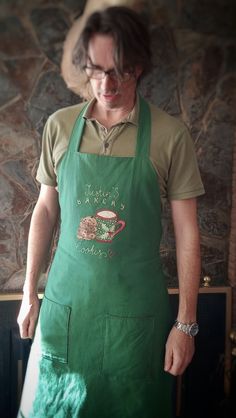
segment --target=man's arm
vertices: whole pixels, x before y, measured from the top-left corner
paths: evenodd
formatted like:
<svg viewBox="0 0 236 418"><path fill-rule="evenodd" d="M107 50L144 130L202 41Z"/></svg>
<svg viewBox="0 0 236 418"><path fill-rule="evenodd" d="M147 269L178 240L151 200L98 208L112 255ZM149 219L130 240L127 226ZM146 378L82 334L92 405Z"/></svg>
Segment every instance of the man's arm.
<svg viewBox="0 0 236 418"><path fill-rule="evenodd" d="M199 232L197 222L197 217L196 198L176 201L171 201L172 216L175 234L176 246L177 264L179 283L179 306L177 319L181 322L186 323L195 322L196 318L197 300L199 287L200 273L200 253ZM166 346L165 366L165 370L174 375L182 374L192 359L194 352L194 339L173 327L169 335Z"/></svg>
<svg viewBox="0 0 236 418"><path fill-rule="evenodd" d="M30 227L28 242L27 260L26 277L23 290L23 298L19 315L17 320L20 328L20 333L22 338L32 338L34 333L39 311L39 303L37 293L38 280L46 258L50 245L54 229L58 215L58 194L54 187L43 185L42 184L39 197L33 212Z"/></svg>

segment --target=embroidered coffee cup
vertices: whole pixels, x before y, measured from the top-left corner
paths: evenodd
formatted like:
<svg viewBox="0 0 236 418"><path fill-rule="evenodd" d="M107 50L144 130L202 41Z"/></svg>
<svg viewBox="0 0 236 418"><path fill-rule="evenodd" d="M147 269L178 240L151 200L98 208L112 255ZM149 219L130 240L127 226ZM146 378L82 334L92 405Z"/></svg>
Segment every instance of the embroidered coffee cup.
<svg viewBox="0 0 236 418"><path fill-rule="evenodd" d="M96 213L95 218L97 223L96 236L95 240L99 242L112 242L113 238L120 232L125 228L125 222L122 220L118 220L118 216L115 212L108 210L101 210Z"/></svg>

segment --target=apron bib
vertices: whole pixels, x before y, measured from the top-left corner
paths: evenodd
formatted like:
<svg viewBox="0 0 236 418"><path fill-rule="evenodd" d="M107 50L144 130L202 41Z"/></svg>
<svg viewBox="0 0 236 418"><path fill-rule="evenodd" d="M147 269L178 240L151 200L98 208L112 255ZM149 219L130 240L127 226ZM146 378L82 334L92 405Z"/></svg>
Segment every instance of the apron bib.
<svg viewBox="0 0 236 418"><path fill-rule="evenodd" d="M164 352L166 339L170 328L170 315L168 295L159 257L159 248L161 236L161 204L157 177L149 158L151 120L149 105L140 97L140 112L135 157L117 157L80 153L79 149L85 122L83 116L86 109L81 112L74 126L67 151L60 164L58 175L58 187L61 212L61 229L57 250L51 267L28 365L20 413L20 417L57 418L171 418L171 376L164 372Z"/></svg>

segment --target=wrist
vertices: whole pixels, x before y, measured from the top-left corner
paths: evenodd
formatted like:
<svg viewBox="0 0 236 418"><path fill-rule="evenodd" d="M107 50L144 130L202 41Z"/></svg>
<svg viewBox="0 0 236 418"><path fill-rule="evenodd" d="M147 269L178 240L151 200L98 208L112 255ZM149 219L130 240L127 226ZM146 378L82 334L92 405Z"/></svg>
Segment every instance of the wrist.
<svg viewBox="0 0 236 418"><path fill-rule="evenodd" d="M34 287L29 285L26 282L23 287L23 292L24 296L28 297L29 299L33 299L38 298L38 293L37 288Z"/></svg>
<svg viewBox="0 0 236 418"><path fill-rule="evenodd" d="M176 319L180 322L183 323L190 324L196 322L197 322L196 316L192 315L187 315L189 316L183 315L178 315Z"/></svg>
<svg viewBox="0 0 236 418"><path fill-rule="evenodd" d="M175 328L181 332L182 332L189 336L190 337L195 337L199 331L199 326L197 322L182 322L177 319L176 318L174 325Z"/></svg>
<svg viewBox="0 0 236 418"><path fill-rule="evenodd" d="M179 307L177 317L178 321L185 323L192 323L197 321L197 310L192 308L192 309L183 308Z"/></svg>

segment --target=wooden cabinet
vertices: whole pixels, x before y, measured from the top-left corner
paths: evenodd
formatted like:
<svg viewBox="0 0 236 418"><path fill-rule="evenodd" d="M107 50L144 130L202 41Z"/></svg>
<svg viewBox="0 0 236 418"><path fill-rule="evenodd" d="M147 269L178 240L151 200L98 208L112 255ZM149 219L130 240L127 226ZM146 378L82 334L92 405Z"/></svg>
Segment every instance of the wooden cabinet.
<svg viewBox="0 0 236 418"><path fill-rule="evenodd" d="M231 331L232 293L230 287L207 287L200 289L198 304L198 320L200 331L195 340L196 351L192 362L182 377L177 379L176 402L176 416L184 418L231 418L229 410L232 406L227 403L230 396L231 364L231 348L229 336ZM177 289L169 289L174 317L177 313L178 299L178 293Z"/></svg>
<svg viewBox="0 0 236 418"><path fill-rule="evenodd" d="M175 393L176 417L187 418L208 418L212 416L216 418L231 418L227 411L229 408L227 402L230 394L231 352L229 336L231 328L231 287L211 287L200 289L198 309L198 319L200 331L196 339L196 351L193 361L182 377L177 379ZM0 413L0 417L7 418L16 418L30 347L30 340L21 340L16 321L20 305L21 295L0 295ZM169 289L170 299L173 312L173 322L176 316L178 303L178 289Z"/></svg>
<svg viewBox="0 0 236 418"><path fill-rule="evenodd" d="M30 340L21 340L19 336L18 326L16 320L20 305L20 301L17 295L6 295L1 296L0 307L0 417L7 418L15 418L17 413L19 401L20 399L23 380L27 363L28 356L30 348Z"/></svg>

